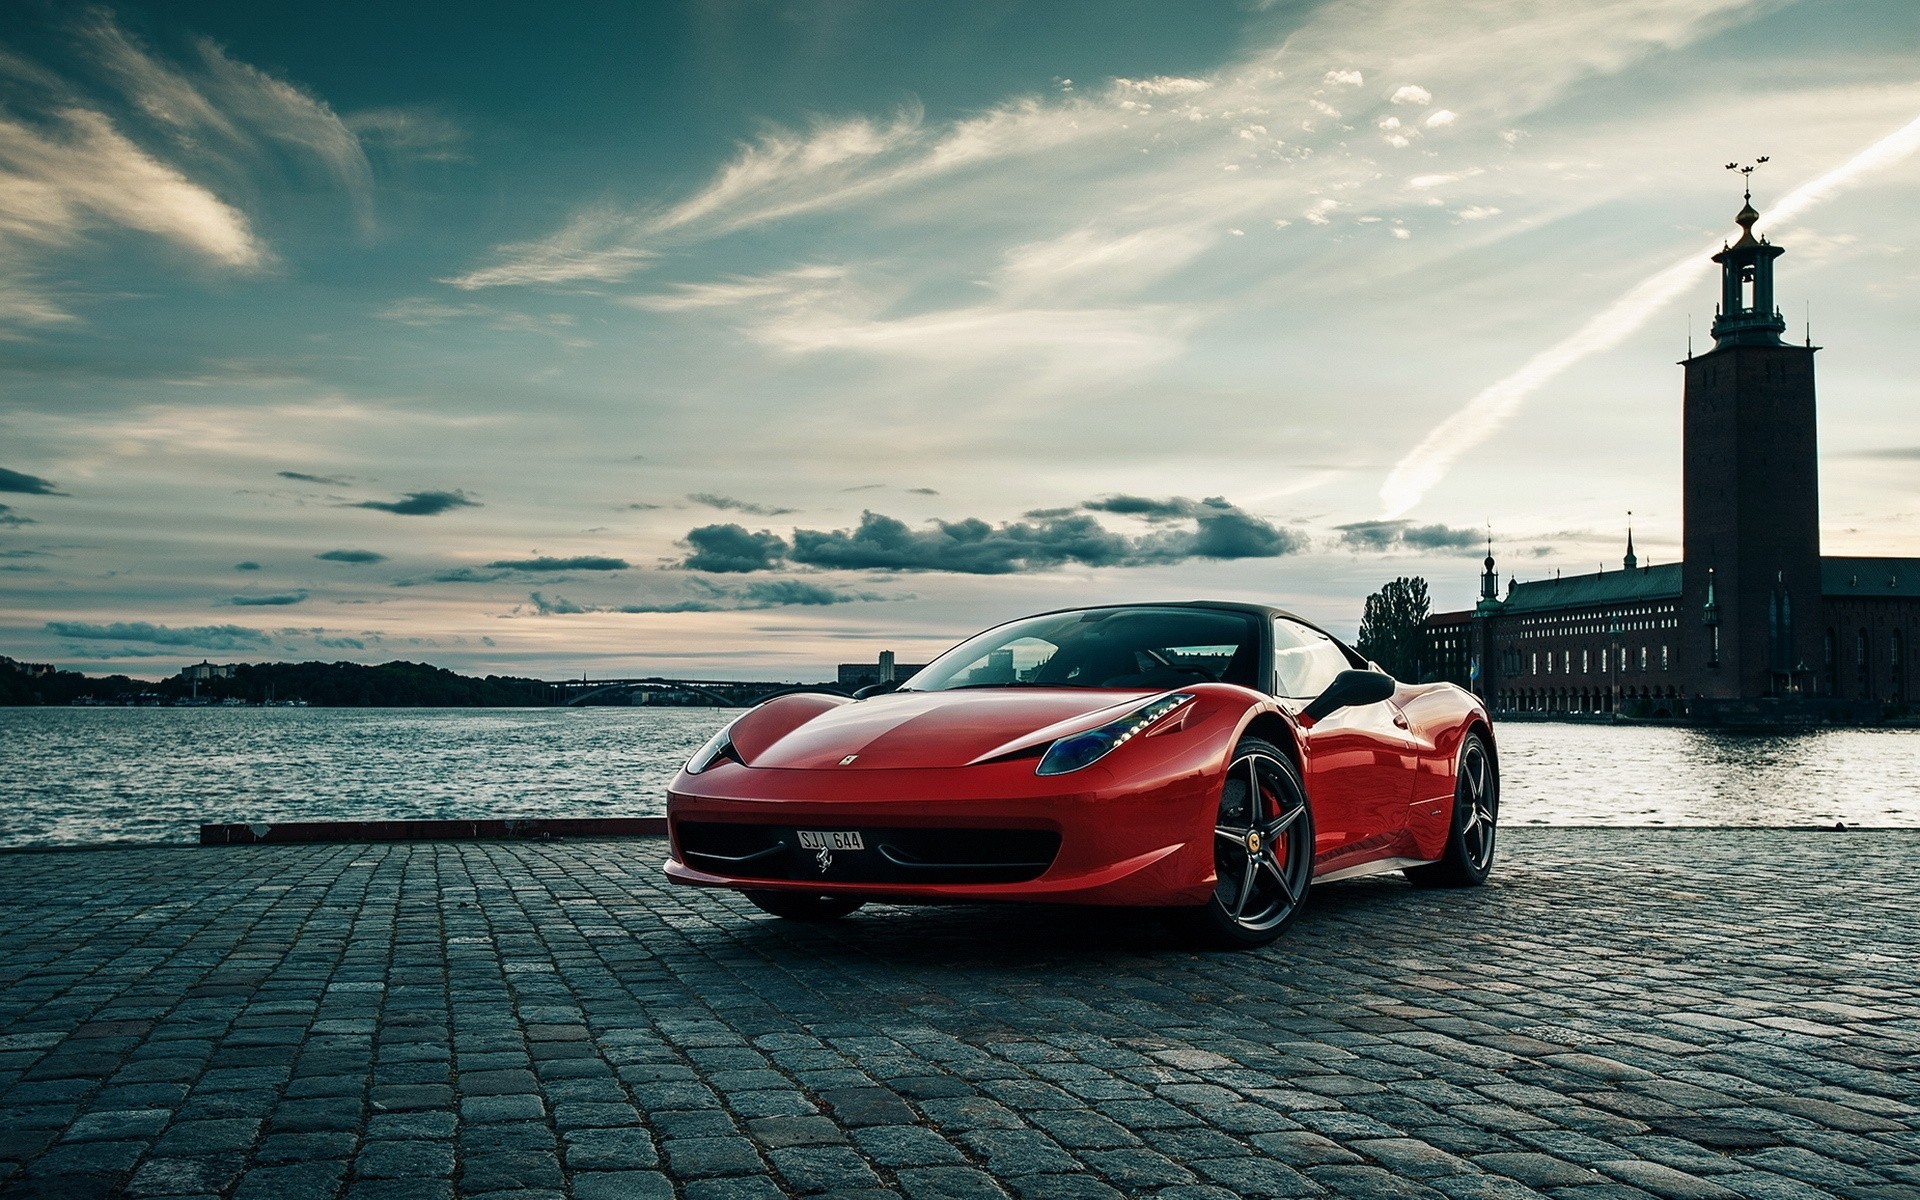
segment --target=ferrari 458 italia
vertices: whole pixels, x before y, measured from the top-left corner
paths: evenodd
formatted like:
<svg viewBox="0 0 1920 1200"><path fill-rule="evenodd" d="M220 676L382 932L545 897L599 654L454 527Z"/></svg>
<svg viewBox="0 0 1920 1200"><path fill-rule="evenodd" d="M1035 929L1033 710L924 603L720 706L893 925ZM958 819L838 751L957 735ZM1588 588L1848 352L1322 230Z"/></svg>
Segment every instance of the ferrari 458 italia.
<svg viewBox="0 0 1920 1200"><path fill-rule="evenodd" d="M1252 604L1192 602L1094 607L1046 613L1001 625L958 645L897 687L857 697L794 693L767 701L731 722L695 754L669 788L670 878L678 883L736 888L767 913L815 921L846 915L868 902L1015 901L1168 908L1209 943L1241 948L1270 942L1300 913L1311 883L1399 869L1419 885L1470 886L1484 882L1492 866L1498 805L1497 759L1490 718L1475 696L1449 683L1399 683L1319 628L1285 611Z"/></svg>

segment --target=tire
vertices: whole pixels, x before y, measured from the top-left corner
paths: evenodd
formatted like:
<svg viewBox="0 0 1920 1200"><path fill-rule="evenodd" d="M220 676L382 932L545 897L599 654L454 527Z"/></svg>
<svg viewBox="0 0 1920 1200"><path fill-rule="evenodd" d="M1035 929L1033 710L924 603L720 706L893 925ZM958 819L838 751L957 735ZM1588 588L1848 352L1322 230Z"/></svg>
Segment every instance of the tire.
<svg viewBox="0 0 1920 1200"><path fill-rule="evenodd" d="M1184 911L1189 932L1198 943L1222 949L1250 949L1271 943L1295 920L1306 901L1313 865L1313 820L1304 785L1288 754L1269 742L1249 737L1237 744L1221 782L1213 843L1217 884L1205 905Z"/></svg>
<svg viewBox="0 0 1920 1200"><path fill-rule="evenodd" d="M1456 761L1456 786L1450 828L1443 857L1434 863L1406 869L1404 875L1416 885L1426 887L1471 887L1483 885L1491 873L1494 859L1499 799L1498 767L1483 734L1471 731L1463 741Z"/></svg>
<svg viewBox="0 0 1920 1200"><path fill-rule="evenodd" d="M810 894L768 890L747 890L742 893L750 902L763 911L774 916L797 921L820 922L841 918L863 907L866 901L856 897Z"/></svg>

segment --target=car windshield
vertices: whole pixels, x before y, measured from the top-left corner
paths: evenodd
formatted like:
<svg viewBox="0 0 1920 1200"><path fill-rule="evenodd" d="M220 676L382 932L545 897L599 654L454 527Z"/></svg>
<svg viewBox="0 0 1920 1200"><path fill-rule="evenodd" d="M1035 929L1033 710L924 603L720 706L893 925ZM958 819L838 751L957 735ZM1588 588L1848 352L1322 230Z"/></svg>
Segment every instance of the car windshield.
<svg viewBox="0 0 1920 1200"><path fill-rule="evenodd" d="M904 690L939 691L973 687L1068 687L1160 690L1211 680L1255 686L1258 628L1251 614L1195 608L1145 607L1081 610L1027 618L985 632L939 657L909 680Z"/></svg>

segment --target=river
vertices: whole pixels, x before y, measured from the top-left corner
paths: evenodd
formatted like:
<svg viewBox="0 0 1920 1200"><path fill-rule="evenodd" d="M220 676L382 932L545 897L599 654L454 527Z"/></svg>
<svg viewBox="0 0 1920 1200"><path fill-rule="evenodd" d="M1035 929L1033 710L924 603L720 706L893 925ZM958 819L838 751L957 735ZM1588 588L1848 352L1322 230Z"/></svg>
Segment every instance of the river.
<svg viewBox="0 0 1920 1200"><path fill-rule="evenodd" d="M0 708L0 847L194 841L200 822L407 818L639 816L662 813L665 787L685 757L733 713L727 709L604 708L523 710ZM1920 827L1920 730L1826 730L1779 735L1739 735L1667 727L1516 723L1497 728L1502 761L1504 823L1556 825L1852 825Z"/></svg>

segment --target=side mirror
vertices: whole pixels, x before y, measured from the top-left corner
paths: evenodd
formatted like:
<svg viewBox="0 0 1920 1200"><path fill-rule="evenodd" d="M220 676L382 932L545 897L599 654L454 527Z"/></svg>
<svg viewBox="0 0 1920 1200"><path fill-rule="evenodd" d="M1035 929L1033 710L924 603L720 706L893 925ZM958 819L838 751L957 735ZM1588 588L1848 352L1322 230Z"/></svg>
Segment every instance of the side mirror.
<svg viewBox="0 0 1920 1200"><path fill-rule="evenodd" d="M1371 704L1386 700L1394 694L1397 684L1392 677L1382 672L1365 670L1347 670L1339 673L1329 687L1309 704L1299 715L1307 723L1315 723L1343 708Z"/></svg>
<svg viewBox="0 0 1920 1200"><path fill-rule="evenodd" d="M898 689L903 681L899 679L863 686L852 693L852 698L858 700L890 693Z"/></svg>

